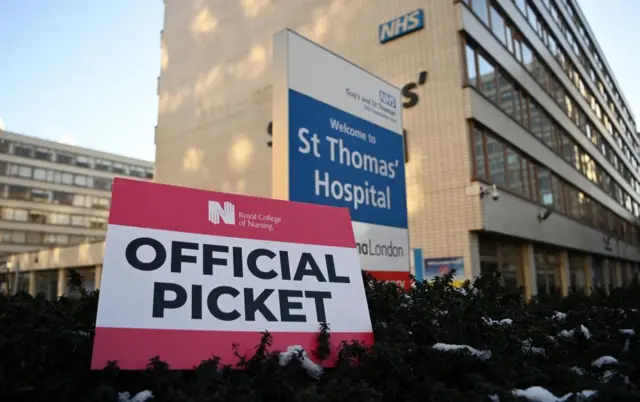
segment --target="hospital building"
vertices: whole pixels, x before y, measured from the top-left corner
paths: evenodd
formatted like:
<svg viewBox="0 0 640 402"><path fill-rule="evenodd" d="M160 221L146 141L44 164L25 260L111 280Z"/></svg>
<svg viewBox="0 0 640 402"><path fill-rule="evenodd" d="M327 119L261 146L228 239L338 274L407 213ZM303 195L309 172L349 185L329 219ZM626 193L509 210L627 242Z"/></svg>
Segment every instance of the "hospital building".
<svg viewBox="0 0 640 402"><path fill-rule="evenodd" d="M159 114L155 136L156 154L155 182L265 197L272 197L272 136L273 34L287 27L402 89L410 246L430 259L463 258L466 278L497 270L509 286L525 286L528 295L562 293L597 285L616 286L629 282L638 271L640 260L640 149L635 117L576 0L198 0L165 0L165 19L161 39L161 72L158 84Z"/></svg>

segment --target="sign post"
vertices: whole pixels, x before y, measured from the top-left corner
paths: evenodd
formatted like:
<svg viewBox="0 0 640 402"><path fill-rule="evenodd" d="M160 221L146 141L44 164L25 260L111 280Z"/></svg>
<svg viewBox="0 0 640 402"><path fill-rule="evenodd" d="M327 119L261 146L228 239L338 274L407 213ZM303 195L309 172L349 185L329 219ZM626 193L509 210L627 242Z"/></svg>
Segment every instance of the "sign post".
<svg viewBox="0 0 640 402"><path fill-rule="evenodd" d="M274 57L275 71L273 113L273 196L280 199L349 208L362 268L379 279L397 281L408 288L409 284L410 261L402 121L401 90L290 30L283 30L274 36Z"/></svg>
<svg viewBox="0 0 640 402"><path fill-rule="evenodd" d="M273 336L272 350L285 351L290 346L299 345L309 351L314 351L321 322L329 323L333 357L340 342L356 340L370 346L374 340L355 242L347 209L219 193L117 178L114 183L107 235L91 368L102 369L108 361L116 360L122 369L144 369L151 358L157 355L173 369L192 369L204 360L218 356L223 364L237 364L232 345L237 343L239 354L251 354L259 343L262 332L269 331ZM334 361L330 356L325 365Z"/></svg>

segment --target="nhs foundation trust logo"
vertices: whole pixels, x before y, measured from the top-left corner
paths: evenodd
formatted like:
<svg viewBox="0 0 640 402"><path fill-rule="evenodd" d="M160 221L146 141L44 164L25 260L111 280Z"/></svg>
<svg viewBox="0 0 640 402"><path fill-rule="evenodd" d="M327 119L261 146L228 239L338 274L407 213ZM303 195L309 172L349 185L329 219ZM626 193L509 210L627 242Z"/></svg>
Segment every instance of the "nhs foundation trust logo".
<svg viewBox="0 0 640 402"><path fill-rule="evenodd" d="M379 25L378 29L379 41L382 44L398 38L405 35L419 30L424 28L424 13L422 9L419 9L398 17Z"/></svg>
<svg viewBox="0 0 640 402"><path fill-rule="evenodd" d="M379 90L379 99L381 103L390 107L394 109L396 108L396 100L394 96L382 90Z"/></svg>
<svg viewBox="0 0 640 402"><path fill-rule="evenodd" d="M235 225L235 206L230 202L224 202L224 208L220 203L216 201L208 201L208 209L209 221L214 224L220 224L221 221L229 225Z"/></svg>

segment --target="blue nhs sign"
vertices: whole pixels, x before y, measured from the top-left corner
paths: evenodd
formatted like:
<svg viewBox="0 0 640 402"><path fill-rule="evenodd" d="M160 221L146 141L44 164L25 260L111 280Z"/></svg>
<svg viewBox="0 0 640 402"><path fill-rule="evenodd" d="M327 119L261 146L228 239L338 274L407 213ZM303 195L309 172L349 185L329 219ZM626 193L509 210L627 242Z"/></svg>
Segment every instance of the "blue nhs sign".
<svg viewBox="0 0 640 402"><path fill-rule="evenodd" d="M378 32L379 40L381 44L398 38L409 33L417 31L424 28L424 13L422 9L419 9L379 25Z"/></svg>

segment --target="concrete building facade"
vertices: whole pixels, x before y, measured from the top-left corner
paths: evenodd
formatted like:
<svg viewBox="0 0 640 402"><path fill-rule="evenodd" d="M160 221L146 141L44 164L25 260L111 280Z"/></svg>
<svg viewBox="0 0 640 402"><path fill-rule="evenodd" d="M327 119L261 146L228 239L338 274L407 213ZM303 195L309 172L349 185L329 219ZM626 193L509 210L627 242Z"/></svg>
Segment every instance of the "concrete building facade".
<svg viewBox="0 0 640 402"><path fill-rule="evenodd" d="M144 180L153 180L154 167L152 162L145 161L49 141L5 131L0 131L0 281L6 286L7 261L11 253L31 252L42 249L90 243L103 240L106 232L113 177L120 176ZM25 289L29 286L23 281L19 281L20 287Z"/></svg>
<svg viewBox="0 0 640 402"><path fill-rule="evenodd" d="M272 34L289 27L403 89L407 158L407 188L411 247L422 249L425 258L463 257L467 278L485 271L499 270L509 285L526 287L528 295L566 293L571 287L587 289L594 285L621 285L637 273L640 256L640 162L640 150L635 121L624 95L575 0L405 0L399 3L379 0L281 0L277 1L165 0L165 25L162 35L162 70L159 82L159 117L156 132L156 180L160 182L265 197L271 196L271 148ZM381 37L380 25L416 10L424 11L424 28L389 41Z"/></svg>

